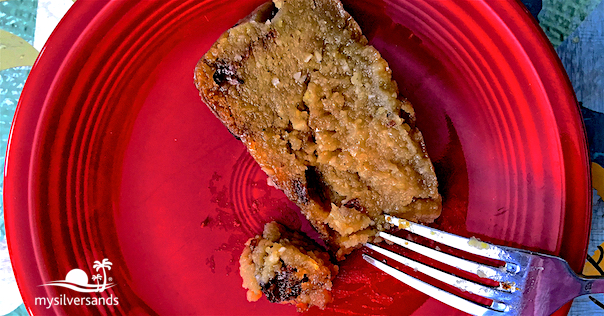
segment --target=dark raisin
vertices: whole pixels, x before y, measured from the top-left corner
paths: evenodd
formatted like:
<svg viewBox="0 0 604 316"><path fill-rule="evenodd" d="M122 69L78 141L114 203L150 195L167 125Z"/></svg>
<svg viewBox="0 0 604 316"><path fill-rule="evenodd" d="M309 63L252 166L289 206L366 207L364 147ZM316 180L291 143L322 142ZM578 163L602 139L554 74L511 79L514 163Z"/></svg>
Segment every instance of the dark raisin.
<svg viewBox="0 0 604 316"><path fill-rule="evenodd" d="M249 246L252 251L256 248L260 240L258 237L256 238L254 238L250 240L250 242Z"/></svg>
<svg viewBox="0 0 604 316"><path fill-rule="evenodd" d="M362 205L360 204L360 200L357 198L353 198L355 199L352 199L343 204L343 206L349 208L353 208L356 210L361 212L365 210L364 209Z"/></svg>
<svg viewBox="0 0 604 316"><path fill-rule="evenodd" d="M269 301L275 303L289 300L295 298L300 295L302 289L301 285L303 281L295 277L296 268L289 267L282 267L280 271L271 279L266 283L261 285L261 290L266 296Z"/></svg>
<svg viewBox="0 0 604 316"><path fill-rule="evenodd" d="M243 84L245 82L240 78L238 77L237 72L236 66L230 63L223 62L219 62L215 64L216 70L213 75L213 79L215 83L221 86L227 83L233 85Z"/></svg>
<svg viewBox="0 0 604 316"><path fill-rule="evenodd" d="M274 43L275 38L277 34L275 30L274 29L270 29L268 33L263 37L259 38L260 44L264 49L269 50L273 47L272 46Z"/></svg>
<svg viewBox="0 0 604 316"><path fill-rule="evenodd" d="M329 209L331 201L340 199L339 198L338 194L325 182L322 174L319 169L313 166L308 166L305 172L306 182L308 193L309 198L323 206L324 208Z"/></svg>

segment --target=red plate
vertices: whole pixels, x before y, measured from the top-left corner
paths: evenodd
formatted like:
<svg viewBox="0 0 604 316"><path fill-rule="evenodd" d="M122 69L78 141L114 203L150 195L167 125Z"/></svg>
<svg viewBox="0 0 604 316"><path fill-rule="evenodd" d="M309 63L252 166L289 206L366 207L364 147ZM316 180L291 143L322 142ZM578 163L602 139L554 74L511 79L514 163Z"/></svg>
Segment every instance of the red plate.
<svg viewBox="0 0 604 316"><path fill-rule="evenodd" d="M238 257L246 239L260 232L264 222L275 219L309 232L309 226L282 193L266 185L266 178L244 149L201 102L193 84L193 66L217 37L263 1L115 1L77 1L53 34L30 75L20 101L11 136L5 174L6 225L12 261L25 304L33 314L46 314L49 310L68 315L119 313L124 314L294 314L295 308L261 301L248 304L238 271ZM485 1L374 0L345 2L346 7L362 26L367 36L389 62L403 94L416 106L418 120L440 180L440 190L444 197L444 211L436 226L459 234L563 256L579 272L585 259L591 209L588 159L582 123L572 88L550 44L529 15L514 1ZM356 253L343 263L328 313L361 314L451 314L455 311L384 275L363 262ZM86 284L86 278L65 277L75 267L86 273L114 285L100 292L82 293L66 288L41 285L60 280ZM110 271L93 263L106 258L113 264ZM52 308L42 303L44 298L53 300Z"/></svg>

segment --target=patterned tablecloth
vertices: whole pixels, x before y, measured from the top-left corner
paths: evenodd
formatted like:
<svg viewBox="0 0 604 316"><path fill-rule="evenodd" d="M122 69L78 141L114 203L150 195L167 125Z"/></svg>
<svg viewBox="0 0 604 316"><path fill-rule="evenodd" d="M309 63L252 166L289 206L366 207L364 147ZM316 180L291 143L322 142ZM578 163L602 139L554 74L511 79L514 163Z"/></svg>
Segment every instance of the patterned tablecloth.
<svg viewBox="0 0 604 316"><path fill-rule="evenodd" d="M600 0L523 0L530 12L539 19L541 26L554 46L571 80L581 107L589 141L592 164L593 189L593 215L590 242L588 248L588 254L583 273L587 275L604 275L604 167L604 3ZM48 37L58 22L75 0L0 0L0 154L0 164L4 165L4 158L10 126L20 94L33 63ZM0 315L27 315L16 285L9 258L4 227L2 200L0 198ZM576 298L569 315L604 315L604 294ZM0 184L0 196L3 188Z"/></svg>

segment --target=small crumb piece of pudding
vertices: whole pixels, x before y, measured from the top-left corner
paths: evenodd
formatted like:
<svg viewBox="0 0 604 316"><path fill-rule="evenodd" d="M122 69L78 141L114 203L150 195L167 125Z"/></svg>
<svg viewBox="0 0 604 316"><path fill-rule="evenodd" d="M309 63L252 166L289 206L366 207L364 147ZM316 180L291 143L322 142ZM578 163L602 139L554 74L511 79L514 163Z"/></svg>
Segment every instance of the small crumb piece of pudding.
<svg viewBox="0 0 604 316"><path fill-rule="evenodd" d="M322 249L310 238L300 233L288 229L282 225L275 222L265 224L263 235L252 238L248 240L240 258L240 274L243 280L243 286L247 291L247 301L256 301L264 294L270 302L292 304L296 306L299 311L305 311L311 306L316 306L322 309L332 300L331 292L332 282L338 272L338 266L331 263L330 255Z"/></svg>

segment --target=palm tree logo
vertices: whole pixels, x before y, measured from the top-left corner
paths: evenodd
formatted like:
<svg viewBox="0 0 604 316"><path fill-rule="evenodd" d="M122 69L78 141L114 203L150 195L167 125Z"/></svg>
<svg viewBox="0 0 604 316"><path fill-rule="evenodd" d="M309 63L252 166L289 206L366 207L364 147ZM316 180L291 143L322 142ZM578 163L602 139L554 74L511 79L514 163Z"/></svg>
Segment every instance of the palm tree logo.
<svg viewBox="0 0 604 316"><path fill-rule="evenodd" d="M99 274L93 275L92 280L97 282L95 283L89 284L89 277L85 271L77 268L70 270L66 275L64 280L51 281L40 286L54 286L67 288L82 293L87 293L100 292L117 285L114 283L106 283L113 280L111 277L107 278L106 270L111 270L112 263L106 258L101 261L94 261L93 267L98 273L101 268L103 271L103 275ZM103 280L102 284L99 282Z"/></svg>
<svg viewBox="0 0 604 316"><path fill-rule="evenodd" d="M106 270L104 269L111 270L112 263L106 258L105 258L101 261L103 262L98 261L94 261L94 263L93 268L98 272L101 268L103 271L103 276L98 275L97 279L103 278L103 284L100 290L97 291L101 292L106 289L107 283ZM94 281L94 276L93 279Z"/></svg>
<svg viewBox="0 0 604 316"><path fill-rule="evenodd" d="M99 280L104 278L99 274L92 276L92 280L95 281L96 279L97 283L97 287L100 291L100 287Z"/></svg>

